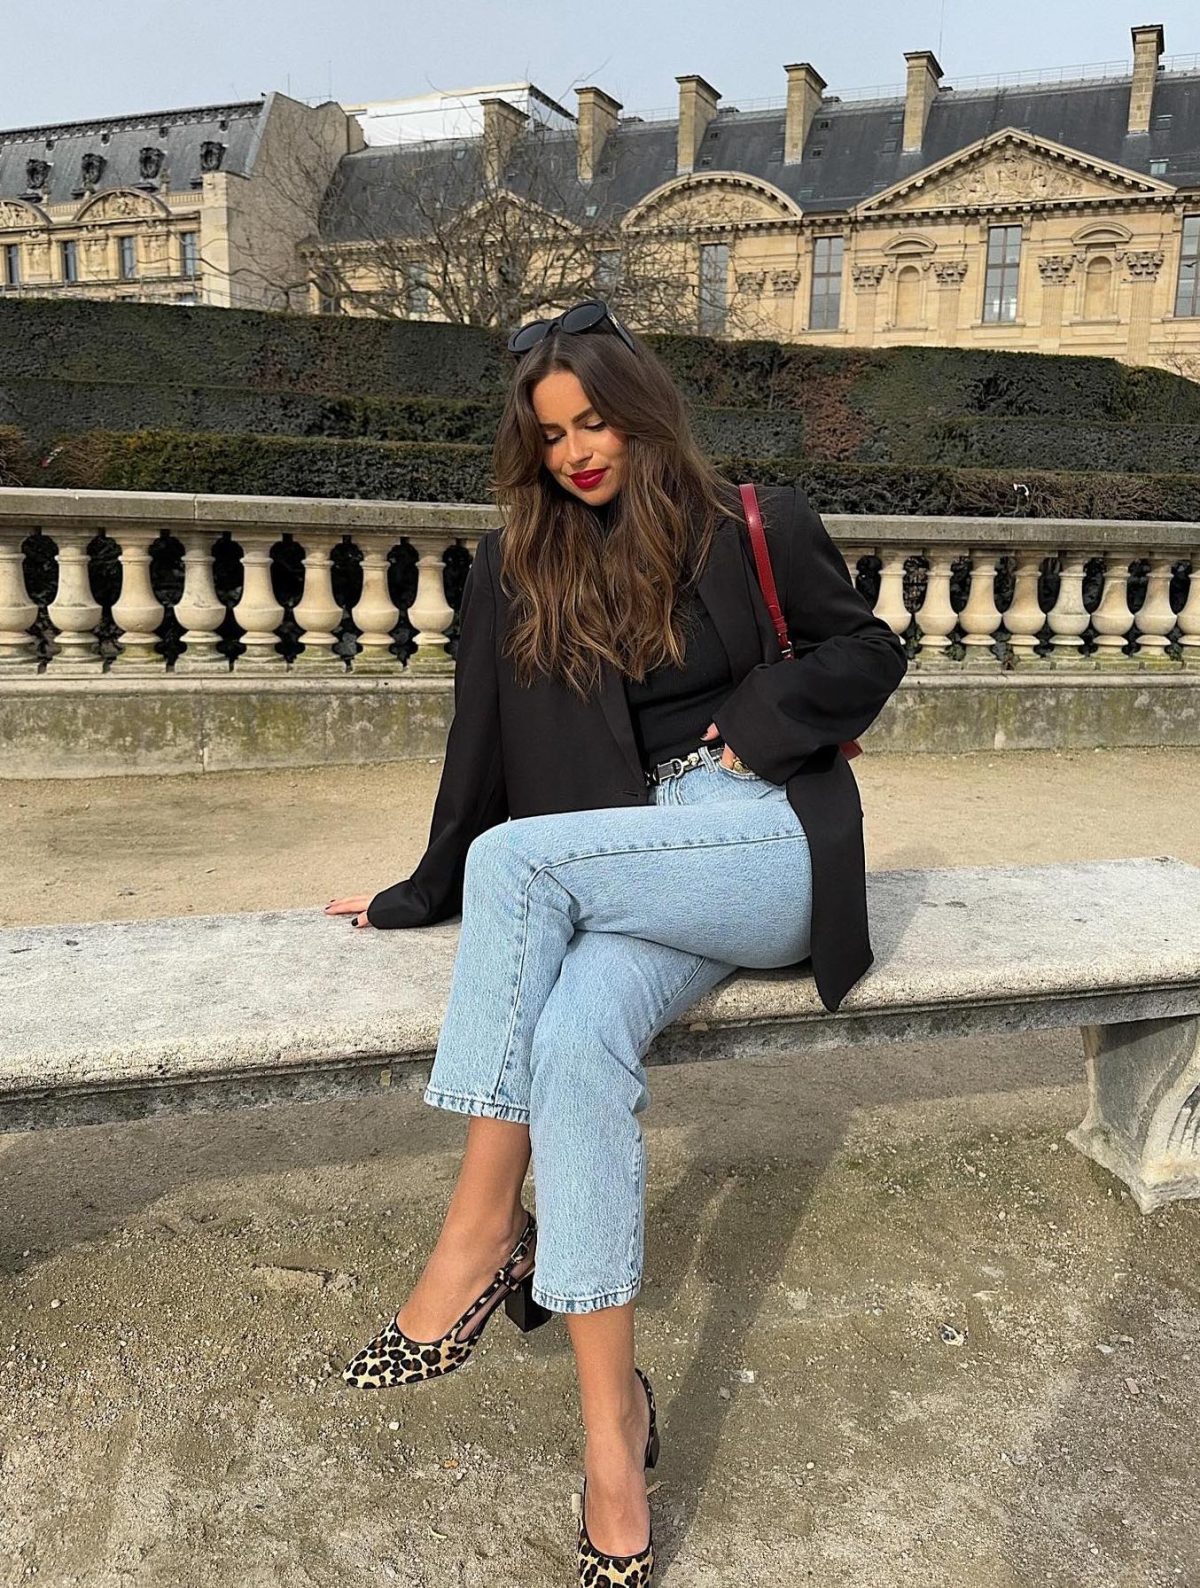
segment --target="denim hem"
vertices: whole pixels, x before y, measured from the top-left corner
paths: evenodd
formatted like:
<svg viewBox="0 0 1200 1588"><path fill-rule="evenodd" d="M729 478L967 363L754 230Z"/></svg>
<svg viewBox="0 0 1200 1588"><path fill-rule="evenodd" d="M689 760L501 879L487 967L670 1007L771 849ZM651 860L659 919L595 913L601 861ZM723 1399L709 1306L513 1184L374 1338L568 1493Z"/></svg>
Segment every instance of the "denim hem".
<svg viewBox="0 0 1200 1588"><path fill-rule="evenodd" d="M441 1091L428 1086L423 1093L423 1100L432 1106L460 1113L526 1124L530 1123L530 1110L516 1105L508 1105L468 1095Z"/></svg>
<svg viewBox="0 0 1200 1588"><path fill-rule="evenodd" d="M537 1285L536 1274L530 1291L534 1301L551 1311L578 1314L622 1305L633 1299L642 1287L640 1279L630 1285L614 1291L603 1292L580 1298L566 1298L546 1291Z"/></svg>

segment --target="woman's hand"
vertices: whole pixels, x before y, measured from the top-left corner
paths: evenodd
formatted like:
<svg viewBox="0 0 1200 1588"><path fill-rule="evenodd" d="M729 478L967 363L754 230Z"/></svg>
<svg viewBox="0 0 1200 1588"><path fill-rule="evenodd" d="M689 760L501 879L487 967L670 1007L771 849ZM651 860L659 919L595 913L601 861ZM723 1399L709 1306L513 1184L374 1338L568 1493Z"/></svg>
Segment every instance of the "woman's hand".
<svg viewBox="0 0 1200 1588"><path fill-rule="evenodd" d="M727 742L721 750L720 764L728 769L749 770L736 754ZM719 731L715 723L711 723L702 736L706 740L718 735Z"/></svg>
<svg viewBox="0 0 1200 1588"><path fill-rule="evenodd" d="M328 916L350 914L353 918L352 924L356 927L372 927L367 917L366 911L374 895L363 895L331 900L323 912Z"/></svg>

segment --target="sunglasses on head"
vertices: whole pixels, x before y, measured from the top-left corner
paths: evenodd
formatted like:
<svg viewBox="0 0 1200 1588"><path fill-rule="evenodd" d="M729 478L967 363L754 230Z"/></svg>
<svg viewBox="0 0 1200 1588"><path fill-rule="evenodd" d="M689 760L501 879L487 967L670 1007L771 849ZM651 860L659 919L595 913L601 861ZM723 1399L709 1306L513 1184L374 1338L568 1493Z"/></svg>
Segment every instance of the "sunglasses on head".
<svg viewBox="0 0 1200 1588"><path fill-rule="evenodd" d="M586 300L553 319L532 321L521 327L510 336L507 346L509 351L519 357L538 344L548 336L559 331L570 334L611 328L635 354L636 347L628 333L606 304L599 300Z"/></svg>

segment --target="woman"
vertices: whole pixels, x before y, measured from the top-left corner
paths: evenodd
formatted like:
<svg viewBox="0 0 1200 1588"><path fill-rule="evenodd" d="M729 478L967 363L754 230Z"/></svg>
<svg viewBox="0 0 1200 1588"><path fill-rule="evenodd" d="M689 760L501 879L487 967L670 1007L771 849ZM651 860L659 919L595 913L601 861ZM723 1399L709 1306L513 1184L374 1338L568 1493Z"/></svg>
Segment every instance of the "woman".
<svg viewBox="0 0 1200 1588"><path fill-rule="evenodd" d="M634 1302L642 1277L645 1158L639 1115L651 1100L641 1060L653 1037L738 967L795 967L810 956L818 993L831 1010L869 965L861 801L840 744L867 729L907 670L903 645L856 591L843 560L796 484L761 492L768 546L796 657L784 660L755 576L737 493L696 448L681 394L652 352L595 300L513 334L517 365L494 443L494 492L507 520L481 538L462 596L452 725L426 853L411 877L374 895L333 900L326 909L366 928L418 927L463 913L450 994L425 1101L469 1116L462 1167L435 1250L401 1311L343 1370L348 1384L375 1388L438 1376L463 1364L500 1301L526 1331L563 1312L575 1355L587 1438L578 1556L580 1582L650 1583L653 1546L644 1474L658 1450L651 1384L634 1364ZM520 1201L531 1157L541 1230Z"/></svg>

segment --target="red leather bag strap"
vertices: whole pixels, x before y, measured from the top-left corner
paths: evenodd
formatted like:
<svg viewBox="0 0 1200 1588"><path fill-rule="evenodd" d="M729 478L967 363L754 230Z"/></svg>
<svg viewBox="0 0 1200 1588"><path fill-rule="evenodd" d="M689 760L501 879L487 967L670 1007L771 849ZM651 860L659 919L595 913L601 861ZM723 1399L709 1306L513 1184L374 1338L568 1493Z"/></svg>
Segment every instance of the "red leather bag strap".
<svg viewBox="0 0 1200 1588"><path fill-rule="evenodd" d="M755 488L752 483L743 483L739 488L752 545L758 578L779 642L783 659L794 659L794 651L779 602ZM848 760L862 753L861 744L855 739L839 745Z"/></svg>
<svg viewBox="0 0 1200 1588"><path fill-rule="evenodd" d="M752 482L739 485L747 525L749 529L759 582L779 641L783 658L787 659L793 656L793 648L779 602L756 493Z"/></svg>

